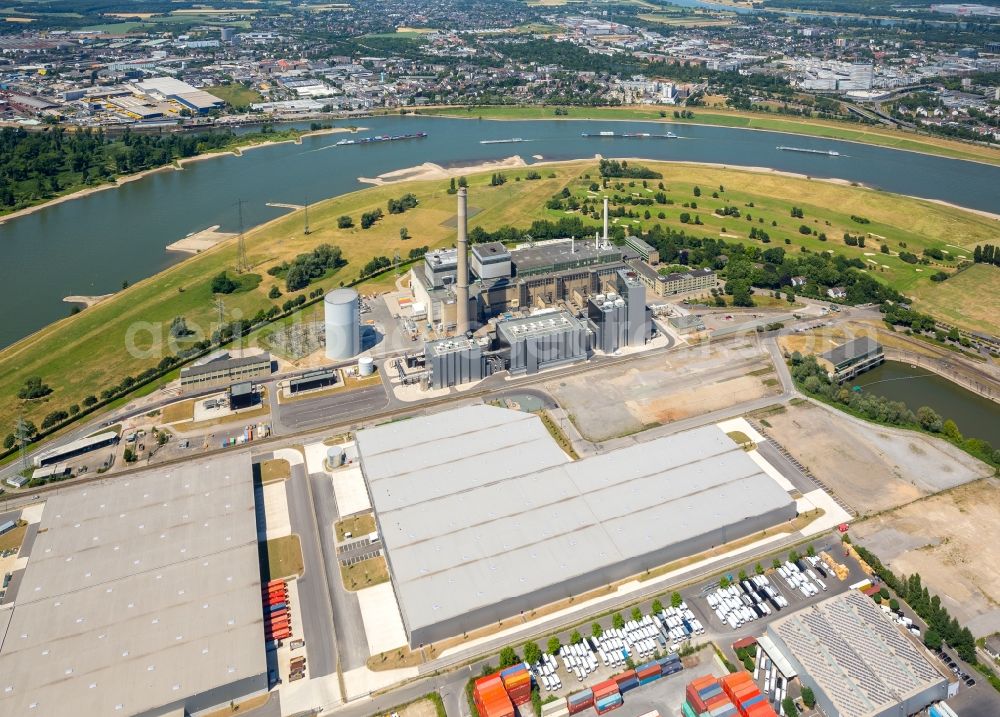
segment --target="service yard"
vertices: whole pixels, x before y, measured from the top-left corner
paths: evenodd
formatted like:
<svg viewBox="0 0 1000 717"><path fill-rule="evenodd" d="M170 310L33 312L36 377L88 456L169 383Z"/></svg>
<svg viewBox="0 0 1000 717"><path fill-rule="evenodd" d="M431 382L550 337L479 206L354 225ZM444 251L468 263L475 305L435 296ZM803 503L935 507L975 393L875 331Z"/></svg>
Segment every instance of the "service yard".
<svg viewBox="0 0 1000 717"><path fill-rule="evenodd" d="M545 387L568 413L583 436L592 441L601 441L716 410L769 395L777 395L781 390L766 352L762 347L749 343L732 348L707 345L682 357L658 355L634 361L622 372L590 373L549 382Z"/></svg>
<svg viewBox="0 0 1000 717"><path fill-rule="evenodd" d="M1000 561L1000 479L986 478L918 501L852 526L850 533L854 541L869 549L897 574L919 573L923 582L931 592L940 596L944 606L978 637L1000 631L1000 572L996 568Z"/></svg>
<svg viewBox="0 0 1000 717"><path fill-rule="evenodd" d="M763 414L763 424L768 433L860 515L875 513L906 504L918 499L992 474L992 469L946 442L913 432L864 423L839 412L807 402Z"/></svg>

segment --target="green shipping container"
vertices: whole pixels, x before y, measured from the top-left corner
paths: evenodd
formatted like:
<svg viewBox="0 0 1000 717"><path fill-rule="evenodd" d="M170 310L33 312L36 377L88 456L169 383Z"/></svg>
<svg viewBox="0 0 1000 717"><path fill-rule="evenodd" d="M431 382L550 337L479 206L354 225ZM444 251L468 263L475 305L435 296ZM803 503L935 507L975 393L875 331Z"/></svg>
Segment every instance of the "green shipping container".
<svg viewBox="0 0 1000 717"><path fill-rule="evenodd" d="M685 717L698 717L698 715L692 707L691 707L687 701L685 701L682 706L682 710Z"/></svg>

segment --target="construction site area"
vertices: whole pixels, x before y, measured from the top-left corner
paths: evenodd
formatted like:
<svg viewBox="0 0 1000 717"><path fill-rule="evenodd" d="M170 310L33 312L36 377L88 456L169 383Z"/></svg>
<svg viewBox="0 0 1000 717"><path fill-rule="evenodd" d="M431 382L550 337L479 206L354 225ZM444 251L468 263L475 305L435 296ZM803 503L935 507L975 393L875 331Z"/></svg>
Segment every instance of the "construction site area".
<svg viewBox="0 0 1000 717"><path fill-rule="evenodd" d="M1000 600L1000 573L994 568L1000 561L1000 527L995 518L1000 507L1000 481L992 477L969 483L888 511L852 526L851 536L875 554L897 574L919 573L923 582L935 594L939 595L944 606L978 638L1000 631L1000 618L996 606Z"/></svg>
<svg viewBox="0 0 1000 717"><path fill-rule="evenodd" d="M606 372L562 378L545 383L545 389L552 394L571 417L578 430L589 441L602 441L761 398L781 394L781 386L765 346L750 338L746 343L705 345L683 355L659 354L635 360L622 372Z"/></svg>
<svg viewBox="0 0 1000 717"><path fill-rule="evenodd" d="M805 402L774 408L760 414L759 420L771 437L784 447L840 498L861 515L879 513L992 474L991 468L945 441L912 431L874 425L851 417L839 411Z"/></svg>

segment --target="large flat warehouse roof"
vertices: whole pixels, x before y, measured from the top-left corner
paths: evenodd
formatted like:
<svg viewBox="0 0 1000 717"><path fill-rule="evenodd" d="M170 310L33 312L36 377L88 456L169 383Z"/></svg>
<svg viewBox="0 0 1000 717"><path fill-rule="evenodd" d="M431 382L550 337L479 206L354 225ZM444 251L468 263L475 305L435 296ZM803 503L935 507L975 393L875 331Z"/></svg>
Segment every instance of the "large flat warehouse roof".
<svg viewBox="0 0 1000 717"><path fill-rule="evenodd" d="M933 666L928 659L876 605L871 599L859 592L852 590L803 609L771 623L767 628L768 634L793 663L804 682L815 685L820 700L828 703L823 708L843 717L880 717L884 715L914 714L938 699L944 699L947 681Z"/></svg>
<svg viewBox="0 0 1000 717"><path fill-rule="evenodd" d="M413 644L437 640L565 598L793 518L796 509L789 496L717 427L710 426L571 463L536 415L479 405L358 432L359 455L386 550L405 626Z"/></svg>
<svg viewBox="0 0 1000 717"><path fill-rule="evenodd" d="M248 451L156 469L59 493L48 500L6 630L0 636L0 714L37 714L52 717L87 715L135 715L172 706L205 707L205 702L187 703L194 695L225 702L243 695L238 691L227 697L225 689L239 682L244 695L248 685L267 686L253 483Z"/></svg>

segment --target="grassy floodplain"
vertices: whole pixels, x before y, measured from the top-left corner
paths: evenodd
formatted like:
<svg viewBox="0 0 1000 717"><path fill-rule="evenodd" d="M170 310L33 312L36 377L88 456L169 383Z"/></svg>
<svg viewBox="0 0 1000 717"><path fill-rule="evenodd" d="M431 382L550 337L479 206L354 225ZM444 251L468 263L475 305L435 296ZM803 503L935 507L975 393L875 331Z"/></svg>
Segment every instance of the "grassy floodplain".
<svg viewBox="0 0 1000 717"><path fill-rule="evenodd" d="M625 107L567 107L568 115L557 119L592 119L658 121L682 124L687 123L750 129L767 130L850 141L953 158L1000 165L1000 148L972 145L968 143L925 135L919 135L873 126L818 119L701 107L692 108L695 118L686 120L673 118L673 108L654 106L629 106ZM457 117L508 120L523 120L556 119L554 106L479 106L473 107L437 107L420 109L419 114ZM662 118L659 112L665 112L667 116Z"/></svg>
<svg viewBox="0 0 1000 717"><path fill-rule="evenodd" d="M997 222L969 212L921 200L817 180L689 164L643 162L661 173L671 205L654 205L652 219L639 221L647 229L657 222L698 235L745 241L751 225L766 229L773 243L789 251L829 249L872 261L872 275L906 293L935 294L929 276L940 268L949 272L956 262L944 261L940 267L908 265L896 256L901 241L916 255L928 246L958 253L995 238ZM170 321L183 316L198 340L215 328L216 312L210 281L221 271L234 271L237 247L233 239L190 258L79 313L55 323L0 352L0 433L6 434L21 411L38 425L47 413L68 406L155 365L168 351ZM247 290L223 296L228 319L245 317L320 287L329 289L356 279L362 266L374 256L407 256L411 248L449 246L454 242L455 197L447 193L448 179L400 183L362 190L310 206L310 235L304 236L301 212L291 213L245 234L251 271L263 280L246 282ZM490 187L490 171L469 177L471 225L493 230L504 225L527 228L534 219L559 219L568 213L546 208L546 201L565 187L582 199L597 176L595 161L581 161L505 170L506 184ZM348 264L298 292L286 293L284 282L267 274L267 269L323 243L339 246ZM360 215L410 191L418 197L419 205L402 214L388 214L369 230L358 229ZM54 392L40 402L16 399L17 390L32 376L39 376ZM862 248L845 246L841 237L845 231L856 235L868 232L883 237ZM389 289L396 281L391 272L358 288L365 293ZM728 203L741 207L744 217L717 217L712 211ZM827 234L828 242L798 233L802 223ZM951 311L962 314L965 295L950 291ZM704 226L681 225L681 212L700 216ZM702 190L697 209L684 208L697 184ZM354 228L338 229L337 217L351 215ZM804 219L790 217L791 205L803 208ZM861 227L849 215L864 215L871 223ZM283 293L276 301L267 297L273 285ZM524 180L529 172L541 172L540 180ZM646 192L639 181L626 192ZM890 246L890 255L878 251L882 240ZM406 227L411 239L400 240L401 227ZM322 309L310 306L304 311L309 317ZM725 189L716 200L711 195L721 184ZM655 192L658 182L650 179L649 192ZM950 309L934 302L941 314ZM664 210L665 220L655 219Z"/></svg>

